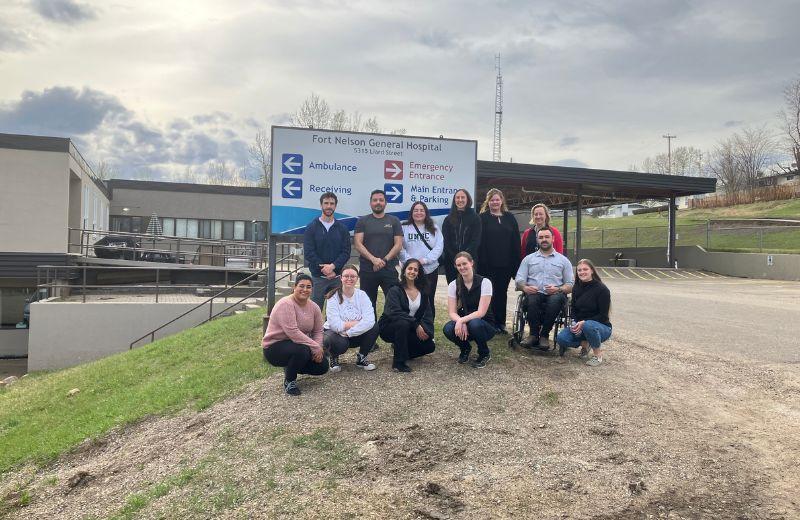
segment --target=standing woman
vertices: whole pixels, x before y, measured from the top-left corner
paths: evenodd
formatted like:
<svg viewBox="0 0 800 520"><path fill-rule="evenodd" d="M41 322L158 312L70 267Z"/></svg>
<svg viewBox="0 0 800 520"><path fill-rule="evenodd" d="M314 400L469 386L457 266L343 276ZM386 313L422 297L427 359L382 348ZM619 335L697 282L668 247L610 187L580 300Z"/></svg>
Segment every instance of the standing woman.
<svg viewBox="0 0 800 520"><path fill-rule="evenodd" d="M380 335L382 339L393 344L394 352L393 369L399 372L406 373L413 371L407 364L408 360L434 352L432 305L424 293L426 278L423 274L423 266L419 260L412 258L404 262L400 276L400 285L394 286L388 292L382 316L379 321Z"/></svg>
<svg viewBox="0 0 800 520"><path fill-rule="evenodd" d="M538 231L545 227L549 227L552 231L553 235L553 248L560 254L564 255L564 249L563 238L558 229L550 224L550 212L546 205L540 203L533 206L531 210L531 219L529 223L532 226L523 233L521 241L521 259L538 250L538 245L537 241Z"/></svg>
<svg viewBox="0 0 800 520"><path fill-rule="evenodd" d="M327 293L326 321L324 325L324 334L323 345L326 351L330 356L330 372L340 372L339 356L345 353L350 347L360 347L356 359L356 366L365 370L370 371L376 368L374 364L368 361L367 356L374 346L379 334L379 330L375 320L375 312L368 295L363 291L355 287L359 276L358 269L353 265L343 266L341 273L341 286Z"/></svg>
<svg viewBox="0 0 800 520"><path fill-rule="evenodd" d="M454 266L455 257L460 252L468 252L473 258L477 257L478 249L481 239L481 226L479 217L472 207L472 198L466 189L459 189L453 196L450 212L443 222L442 231L444 239L444 251L442 257L442 262L445 268L446 279L449 285L456 278L457 272Z"/></svg>
<svg viewBox="0 0 800 520"><path fill-rule="evenodd" d="M493 288L494 295L491 308L497 333L507 334L505 327L506 321L508 284L514 277L519 266L520 251L519 226L515 217L509 212L502 191L493 188L487 191L486 198L480 210L480 217L482 228L482 238L479 250L479 273L490 280Z"/></svg>
<svg viewBox="0 0 800 520"><path fill-rule="evenodd" d="M310 299L312 291L312 278L306 274L301 274L296 277L292 294L280 299L272 310L266 332L262 340L263 354L266 360L275 367L283 367L285 372L284 389L287 394L296 396L302 394L296 382L297 374L322 375L329 370L329 362L325 356L322 344L323 338L323 321L319 306Z"/></svg>
<svg viewBox="0 0 800 520"><path fill-rule="evenodd" d="M399 255L400 262L405 262L411 258L418 259L422 266L426 280L424 294L429 298L433 315L435 316L434 298L438 282L438 276L439 258L443 252L444 240L443 235L431 218L427 206L424 202L418 201L412 204L409 214L409 219L402 224L403 236L403 245Z"/></svg>
<svg viewBox="0 0 800 520"><path fill-rule="evenodd" d="M459 347L461 352L458 361L461 365L468 361L471 348L470 341L475 341L478 349L478 356L472 364L473 368L484 368L491 358L488 342L496 333L490 308L492 296L492 285L490 280L475 273L474 268L474 262L470 254L465 252L461 252L456 255L455 266L459 274L456 280L450 283L448 287L448 313L451 319L443 328L444 335Z"/></svg>
<svg viewBox="0 0 800 520"><path fill-rule="evenodd" d="M610 300L610 292L606 285L602 282L592 262L587 259L581 259L577 265L577 278L572 291L571 317L574 324L570 327L560 330L557 339L560 355L563 355L567 348L575 348L579 345L587 345L591 347L593 356L586 364L594 367L603 363L603 355L601 344L610 338L612 331L612 326L609 320ZM588 355L588 348L582 346L581 357Z"/></svg>

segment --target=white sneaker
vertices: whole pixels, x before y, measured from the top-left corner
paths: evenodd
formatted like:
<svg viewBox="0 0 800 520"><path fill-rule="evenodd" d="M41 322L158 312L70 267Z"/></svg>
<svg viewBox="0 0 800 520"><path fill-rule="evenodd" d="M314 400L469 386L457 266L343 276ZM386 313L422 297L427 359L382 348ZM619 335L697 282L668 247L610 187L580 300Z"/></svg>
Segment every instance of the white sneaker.
<svg viewBox="0 0 800 520"><path fill-rule="evenodd" d="M591 367L595 367L601 365L603 361L602 357L599 358L595 356L594 356L586 362L586 365Z"/></svg>
<svg viewBox="0 0 800 520"><path fill-rule="evenodd" d="M341 371L341 367L339 363L338 356L331 356L330 359L330 363L329 372L334 373L340 372Z"/></svg>
<svg viewBox="0 0 800 520"><path fill-rule="evenodd" d="M366 356L362 356L359 352L357 355L356 367L357 366L367 371L371 371L376 369L376 366L368 360Z"/></svg>

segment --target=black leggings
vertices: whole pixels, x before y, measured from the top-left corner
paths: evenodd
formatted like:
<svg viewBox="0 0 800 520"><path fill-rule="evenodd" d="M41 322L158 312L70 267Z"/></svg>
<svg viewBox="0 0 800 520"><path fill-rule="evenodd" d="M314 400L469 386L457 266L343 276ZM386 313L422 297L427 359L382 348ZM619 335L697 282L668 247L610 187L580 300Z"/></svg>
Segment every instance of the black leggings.
<svg viewBox="0 0 800 520"><path fill-rule="evenodd" d="M270 345L262 350L266 360L272 365L278 367L284 367L285 377L285 381L295 381L298 374L319 375L325 374L329 369L329 361L326 355L320 362L313 361L310 346L297 344L289 340L283 340Z"/></svg>
<svg viewBox="0 0 800 520"><path fill-rule="evenodd" d="M376 323L371 329L358 336L350 337L345 337L331 330L325 330L324 335L323 344L327 352L332 356L338 356L343 354L351 347L359 347L359 353L365 356L371 351L374 346L379 334L379 329Z"/></svg>
<svg viewBox="0 0 800 520"><path fill-rule="evenodd" d="M431 335L427 340L420 340L416 333L417 324L409 320L396 320L387 324L381 329L380 334L381 338L388 342L392 343L394 348L394 363L403 363L411 359L432 353L435 349L435 344Z"/></svg>

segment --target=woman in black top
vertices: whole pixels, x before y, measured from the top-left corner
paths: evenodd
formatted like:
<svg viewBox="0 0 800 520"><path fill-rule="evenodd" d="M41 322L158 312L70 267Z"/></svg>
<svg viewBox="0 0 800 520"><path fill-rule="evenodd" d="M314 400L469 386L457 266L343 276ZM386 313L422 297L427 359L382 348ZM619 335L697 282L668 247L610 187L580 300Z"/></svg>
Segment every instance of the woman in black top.
<svg viewBox="0 0 800 520"><path fill-rule="evenodd" d="M590 366L597 366L603 363L603 353L600 345L611 337L612 326L609 320L610 300L610 291L602 282L592 262L587 259L583 259L578 262L576 267L577 275L572 291L571 316L573 326L562 329L559 333L556 340L559 346L559 352L562 357L567 348L575 348L582 345L581 357L588 355L587 343L591 348L593 356L586 364Z"/></svg>
<svg viewBox="0 0 800 520"><path fill-rule="evenodd" d="M467 252L473 257L477 257L478 250L481 239L481 226L479 217L472 207L472 198L466 189L459 189L453 196L450 212L443 222L442 229L444 241L444 249L441 262L445 268L445 273L448 284L456 279L457 273L454 264L456 254L460 252Z"/></svg>
<svg viewBox="0 0 800 520"><path fill-rule="evenodd" d="M458 361L461 365L468 362L471 348L470 341L475 341L478 351L478 356L472 363L473 368L484 368L491 358L488 342L496 332L490 307L492 298L492 285L490 280L479 275L474 270L474 261L469 253L461 252L455 256L455 264L459 277L448 285L448 314L451 320L444 325L443 332L446 337L458 346L461 352Z"/></svg>
<svg viewBox="0 0 800 520"><path fill-rule="evenodd" d="M394 352L393 369L399 372L406 373L412 371L406 362L411 359L432 353L435 349L433 338L433 320L431 300L424 295L426 280L421 262L411 257L403 264L400 277L400 285L393 286L387 293L383 313L378 323L382 339L393 344Z"/></svg>
<svg viewBox="0 0 800 520"><path fill-rule="evenodd" d="M510 280L514 278L519 266L520 250L520 232L517 220L508 210L503 193L498 189L491 188L487 193L485 200L480 210L480 219L482 227L482 238L479 249L479 273L483 276L490 279L493 287L492 312L496 329L498 333L506 334L507 291Z"/></svg>

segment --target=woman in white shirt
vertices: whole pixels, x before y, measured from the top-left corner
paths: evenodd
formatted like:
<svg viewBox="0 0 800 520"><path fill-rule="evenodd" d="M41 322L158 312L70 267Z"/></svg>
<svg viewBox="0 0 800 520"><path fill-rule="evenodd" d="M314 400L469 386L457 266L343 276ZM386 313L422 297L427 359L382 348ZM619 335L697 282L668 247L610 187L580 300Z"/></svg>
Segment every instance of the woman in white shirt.
<svg viewBox="0 0 800 520"><path fill-rule="evenodd" d="M438 281L439 258L442 254L444 243L443 235L432 219L427 205L423 202L419 201L413 203L409 212L409 219L402 224L403 235L403 244L399 256L400 261L404 262L411 258L417 259L421 263L426 281L426 288L424 294L429 298L433 316L435 317L434 297Z"/></svg>
<svg viewBox="0 0 800 520"><path fill-rule="evenodd" d="M421 262L411 257L403 264L400 276L400 285L394 286L387 292L383 313L379 321L380 337L386 341L392 343L394 351L393 370L404 373L411 372L411 368L406 364L408 360L434 352L432 307L424 292L426 280Z"/></svg>
<svg viewBox="0 0 800 520"><path fill-rule="evenodd" d="M478 351L478 356L472 363L473 368L484 368L491 358L488 342L496 333L493 317L493 313L489 311L493 291L491 281L477 274L472 256L466 252L456 253L454 264L459 276L448 287L448 313L451 319L443 328L444 335L458 346L461 352L458 361L461 365L468 362L471 349L470 341L475 341Z"/></svg>
<svg viewBox="0 0 800 520"><path fill-rule="evenodd" d="M355 287L359 277L358 269L353 265L345 265L342 270L340 287L331 291L327 294L326 321L323 326L324 331L323 344L325 351L330 353L330 372L337 372L341 370L338 357L352 347L359 347L356 362L356 366L368 371L374 370L376 366L368 361L367 356L374 346L379 334L379 329L375 321L375 312L367 293Z"/></svg>

